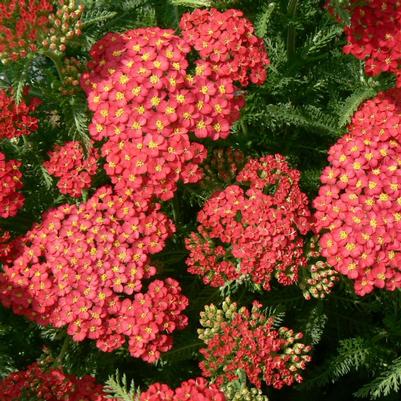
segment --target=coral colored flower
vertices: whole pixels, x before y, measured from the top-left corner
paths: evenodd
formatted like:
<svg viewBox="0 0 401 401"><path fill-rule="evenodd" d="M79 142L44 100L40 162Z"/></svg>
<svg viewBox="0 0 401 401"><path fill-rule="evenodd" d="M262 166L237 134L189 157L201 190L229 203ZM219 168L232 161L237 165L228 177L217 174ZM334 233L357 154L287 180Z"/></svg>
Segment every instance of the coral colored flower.
<svg viewBox="0 0 401 401"><path fill-rule="evenodd" d="M24 203L24 196L19 191L22 187L22 175L19 169L21 166L21 162L14 160L7 161L4 154L0 152L0 217L7 218L15 216Z"/></svg>
<svg viewBox="0 0 401 401"><path fill-rule="evenodd" d="M17 105L11 96L4 90L0 90L0 139L5 138L10 139L24 135L29 135L38 129L38 119L30 115L36 108L40 104L40 100L36 98L32 99L29 104L22 101Z"/></svg>
<svg viewBox="0 0 401 401"><path fill-rule="evenodd" d="M87 338L95 340L98 347L107 353L119 347L127 341L131 355L152 363L172 347L171 333L187 326L187 318L182 313L188 304L187 298L182 295L179 283L170 278L152 281L143 290L143 281L152 278L157 270L151 265L150 256L162 250L167 239L175 230L171 222L160 210L160 205L135 204L128 200L114 195L110 188L102 187L86 202L78 206L64 205L46 213L41 224L37 225L22 238L16 256L0 275L0 301L6 307L12 308L16 314L24 315L40 324L66 328L67 332L77 342Z"/></svg>
<svg viewBox="0 0 401 401"><path fill-rule="evenodd" d="M57 185L61 193L70 195L74 197L81 197L84 189L90 188L91 182L91 177L96 174L97 168L97 161L99 157L98 150L92 146L87 157L84 154L80 143L75 141L65 143L63 146L56 145L55 149L49 153L50 160L43 164L50 174L59 178Z"/></svg>
<svg viewBox="0 0 401 401"><path fill-rule="evenodd" d="M209 60L195 60L195 75L188 74L189 63L187 59L192 47L188 37L181 38L172 31L155 28L141 28L120 34L110 33L95 44L91 50L90 72L83 74L80 84L87 93L89 107L94 113L89 132L94 140L108 139L101 151L106 160L105 171L111 178L117 192L138 200L137 189L142 188L141 199L150 200L155 197L164 200L171 199L177 187L177 182L194 183L202 179L202 172L199 166L208 154L204 146L190 140L190 133L199 139L210 138L214 140L227 138L234 122L239 119L244 100L230 74L218 74ZM243 35L249 34L249 40L252 44L252 52L259 52L261 56L260 63L267 59L263 43L252 35L252 25L238 14L236 18L242 23ZM243 48L235 50L239 55L243 53ZM246 67L242 66L243 73L247 74ZM260 67L252 66L255 71Z"/></svg>
<svg viewBox="0 0 401 401"><path fill-rule="evenodd" d="M94 401L105 401L110 399L104 391L103 386L96 383L94 377L87 375L81 378L63 373L63 371L57 368L43 368L37 363L32 363L26 370L15 372L10 374L4 379L0 381L0 401L11 401L24 398L33 399L39 399L49 401L81 400Z"/></svg>
<svg viewBox="0 0 401 401"><path fill-rule="evenodd" d="M360 296L369 293L376 287L393 290L401 286L400 255L401 221L401 183L400 174L401 138L399 129L401 106L401 97L397 90L389 90L364 103L355 114L348 128L349 133L339 140L329 151L329 166L323 171L321 180L323 184L319 191L319 196L314 200L316 228L321 234L320 243L322 254L335 269L355 281L355 290Z"/></svg>
<svg viewBox="0 0 401 401"><path fill-rule="evenodd" d="M222 286L228 281L245 279L262 286L269 291L273 277L282 285L290 285L297 281L299 268L307 265L303 250L304 243L302 236L310 230L310 215L306 195L301 192L298 185L300 175L298 171L290 169L284 158L279 155L266 157L248 162L237 177L238 184L229 186L223 191L217 193L207 201L198 216L198 232L192 234L186 241L186 246L190 253L187 263L189 272L202 276L204 282L213 286Z"/></svg>
<svg viewBox="0 0 401 401"><path fill-rule="evenodd" d="M141 393L140 401L219 401L226 401L223 391L222 393L215 384L210 384L203 378L200 377L195 379L191 379L182 383L179 387L173 390L167 385L158 383L152 384L146 391Z"/></svg>
<svg viewBox="0 0 401 401"><path fill-rule="evenodd" d="M397 78L397 86L401 87L401 76L400 72L401 58L401 54L399 50L401 39L401 9L398 0L370 0L365 2L361 2L357 0L351 0L347 9L351 15L351 19L345 29L348 44L344 46L343 52L347 54L351 54L355 57L361 60L365 60L365 70L368 75L375 76L383 72L391 72L395 74ZM330 11L329 1L327 5Z"/></svg>
<svg viewBox="0 0 401 401"><path fill-rule="evenodd" d="M71 3L63 0L59 1L59 8L54 10L52 1L46 0L4 0L0 5L0 60L4 62L17 60L25 57L30 53L36 53L39 49L48 50L57 54L63 53L66 49L66 42L76 36L80 35L80 20L83 10L83 6L80 6L74 10L68 9Z"/></svg>
<svg viewBox="0 0 401 401"><path fill-rule="evenodd" d="M237 304L226 299L221 310L213 304L205 307L205 309L201 314L201 324L203 328L198 330L199 338L205 342L206 348L199 350L205 359L199 364L204 377L211 377L219 387L238 379L238 373L241 369L246 375L250 383L259 389L263 382L277 389L303 381L300 371L305 369L306 365L311 359L308 355L312 348L298 341L304 336L284 327L274 329L274 317L267 317L263 315L260 304L254 302L251 312L246 307L238 308Z"/></svg>
<svg viewBox="0 0 401 401"><path fill-rule="evenodd" d="M210 63L210 67L219 77L228 77L234 81L238 81L241 85L246 86L251 82L257 84L263 84L266 78L266 67L270 63L263 44L263 40L254 35L254 28L251 22L246 19L241 11L233 9L221 12L213 8L209 10L198 9L191 13L184 14L180 22L180 27L182 31L184 40L198 51L201 59Z"/></svg>

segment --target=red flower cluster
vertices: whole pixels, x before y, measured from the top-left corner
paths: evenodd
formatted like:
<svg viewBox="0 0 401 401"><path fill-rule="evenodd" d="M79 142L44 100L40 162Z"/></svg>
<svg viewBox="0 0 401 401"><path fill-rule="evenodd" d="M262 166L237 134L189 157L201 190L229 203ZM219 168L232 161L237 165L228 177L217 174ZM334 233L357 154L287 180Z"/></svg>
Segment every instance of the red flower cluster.
<svg viewBox="0 0 401 401"><path fill-rule="evenodd" d="M257 84L263 84L267 77L266 68L270 63L263 44L263 39L254 36L254 28L252 23L244 17L241 11L233 9L221 12L215 9L198 9L191 13L184 14L180 22L180 27L185 41L198 52L201 58L209 63L212 70L218 77L226 77L238 82L245 87L251 82Z"/></svg>
<svg viewBox="0 0 401 401"><path fill-rule="evenodd" d="M21 165L20 161L12 160L7 161L4 154L0 152L0 217L7 218L15 216L24 203L24 196L19 191L22 187L22 175L19 169Z"/></svg>
<svg viewBox="0 0 401 401"><path fill-rule="evenodd" d="M52 1L46 0L6 0L1 2L0 7L0 61L4 62L11 61L16 61L27 56L28 54L37 52L39 48L48 49L53 52L58 53L64 52L67 49L65 43L76 35L80 35L80 20L83 10L83 5L76 8L75 0L59 0L60 8L54 13L52 13L53 9Z"/></svg>
<svg viewBox="0 0 401 401"><path fill-rule="evenodd" d="M30 113L34 111L40 102L40 100L36 98L32 99L29 105L22 100L17 106L11 95L10 97L5 90L0 90L0 140L4 138L10 139L24 135L29 135L38 129L38 119L29 115Z"/></svg>
<svg viewBox="0 0 401 401"><path fill-rule="evenodd" d="M279 155L269 156L257 160L251 160L238 175L237 180L240 185L249 186L247 190L238 185L232 185L210 198L198 215L198 233L193 233L186 241L186 246L190 253L187 263L190 273L202 275L205 283L214 286L222 286L229 280L248 279L269 291L273 275L282 285L290 285L298 280L298 268L306 265L303 249L304 242L302 236L310 230L308 202L306 195L301 192L298 184L300 176L299 171L290 169L284 158Z"/></svg>
<svg viewBox="0 0 401 401"><path fill-rule="evenodd" d="M60 178L57 185L61 193L70 195L77 198L81 197L84 189L88 189L91 184L91 177L96 174L97 168L97 161L99 157L98 150L92 146L87 157L84 155L81 144L76 141L71 141L66 143L62 146L56 145L55 150L49 153L50 160L43 164L50 174Z"/></svg>
<svg viewBox="0 0 401 401"><path fill-rule="evenodd" d="M17 256L20 249L20 242L19 238L11 240L11 234L7 231L2 231L0 228L0 264L7 264L11 263Z"/></svg>
<svg viewBox="0 0 401 401"><path fill-rule="evenodd" d="M316 210L316 229L322 233L320 241L323 255L336 270L354 280L356 294L363 295L370 292L376 287L391 290L401 287L401 243L401 150L399 129L401 122L401 95L398 90L391 90L380 94L373 99L364 103L356 113L349 127L349 134L340 139L329 151L330 166L325 168L321 177L322 186L314 203Z"/></svg>
<svg viewBox="0 0 401 401"><path fill-rule="evenodd" d="M226 399L223 393L222 393L215 384L210 385L205 379L200 377L201 378L191 379L182 383L179 387L173 390L167 385L158 383L151 385L147 391L142 393L139 400L142 401L225 401Z"/></svg>
<svg viewBox="0 0 401 401"><path fill-rule="evenodd" d="M63 373L62 370L56 368L46 369L42 369L38 363L33 363L26 370L12 373L4 379L0 381L0 401L10 401L26 399L36 399L46 401L75 401L79 400L94 401L105 401L109 399L103 389L102 385L97 384L92 376L87 375L81 378Z"/></svg>
<svg viewBox="0 0 401 401"><path fill-rule="evenodd" d="M202 176L199 164L206 158L206 149L202 144L190 142L189 134L193 133L198 138L224 139L228 136L232 125L239 117L239 111L244 103L243 97L236 94L236 88L231 78L218 76L208 61L200 60L195 62L195 76L188 74L189 64L187 57L191 49L186 41L174 35L173 31L156 28L143 28L120 34L108 34L91 49L93 60L88 65L91 71L82 76L81 85L87 91L89 107L95 113L89 130L94 140L109 139L102 147L102 155L106 157L105 170L112 180L118 193L135 197L139 188L141 199L155 197L165 200L172 199L179 179L186 183L198 182Z"/></svg>
<svg viewBox="0 0 401 401"><path fill-rule="evenodd" d="M205 306L205 311L201 313L201 325L205 328L198 330L199 338L205 342L208 347L200 350L205 359L199 364L204 376L213 378L218 386L234 380L238 379L238 370L242 370L246 375L250 383L260 388L263 381L268 385L277 389L303 381L300 372L312 358L307 354L311 351L311 347L299 342L303 335L287 328L274 329L274 317L267 318L261 311L261 305L254 301L251 312L245 307L238 309L237 304L227 299L223 304L222 310L218 309L213 305Z"/></svg>
<svg viewBox="0 0 401 401"><path fill-rule="evenodd" d="M345 28L348 43L344 48L344 52L352 55L361 60L366 60L365 65L366 74L374 76L386 71L395 73L397 76L397 86L401 87L401 75L399 69L401 65L401 55L399 48L401 41L401 8L398 0L371 0L364 2L357 0L351 0L350 13L351 11L351 22Z"/></svg>
<svg viewBox="0 0 401 401"><path fill-rule="evenodd" d="M152 277L157 271L150 263L150 255L162 251L167 238L174 231L174 227L167 217L159 211L160 205L135 204L113 194L110 188L102 187L86 202L79 206L65 205L48 212L40 225L36 225L25 237L21 255L14 260L12 266L4 266L4 273L0 274L0 302L7 307L11 307L16 314L22 314L42 325L67 326L67 332L76 342L87 338L96 340L97 347L104 351L111 351L120 347L128 337L130 355L151 362L156 361L161 353L172 347L171 332L186 327L187 319L182 313L188 302L182 294L178 283L174 279L155 280L145 290L142 282Z"/></svg>

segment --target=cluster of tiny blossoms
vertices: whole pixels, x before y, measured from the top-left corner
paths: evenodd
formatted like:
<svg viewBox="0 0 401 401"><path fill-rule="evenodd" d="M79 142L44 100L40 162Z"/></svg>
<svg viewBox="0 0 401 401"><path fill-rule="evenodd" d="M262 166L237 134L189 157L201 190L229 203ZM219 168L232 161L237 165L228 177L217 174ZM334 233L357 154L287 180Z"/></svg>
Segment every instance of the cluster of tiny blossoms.
<svg viewBox="0 0 401 401"><path fill-rule="evenodd" d="M19 245L20 243L18 238L12 239L10 232L4 231L0 229L0 264L12 263L12 261L16 256L19 249Z"/></svg>
<svg viewBox="0 0 401 401"><path fill-rule="evenodd" d="M264 395L261 390L253 387L247 387L246 383L242 383L238 380L236 381L231 381L223 386L223 390L226 397L227 401L269 401L268 397Z"/></svg>
<svg viewBox="0 0 401 401"><path fill-rule="evenodd" d="M201 324L204 328L198 330L199 338L205 342L207 347L200 350L204 358L200 365L203 376L213 378L216 384L221 386L231 381L238 379L238 373L241 369L253 385L260 389L262 382L277 389L302 381L300 371L305 369L307 363L312 358L307 354L311 351L311 347L298 341L303 337L302 333L296 333L285 327L274 330L274 317L267 318L262 312L260 303L254 302L251 312L245 307L238 308L237 304L226 299L221 309L217 309L213 304L205 307L205 311L201 313Z"/></svg>
<svg viewBox="0 0 401 401"><path fill-rule="evenodd" d="M105 170L110 177L118 193L135 197L139 187L141 199L154 197L165 200L172 199L179 179L186 183L198 182L203 176L199 166L208 153L203 145L190 141L189 133L198 138L224 139L229 135L232 124L238 119L244 102L243 96L238 94L232 76L222 77L215 72L211 63L201 58L194 62L194 75L189 74L190 67L187 57L191 50L190 45L171 31L157 28L143 28L119 34L110 33L94 45L91 51L92 60L88 65L91 71L82 75L81 84L88 96L88 104L94 115L89 130L94 140L109 139L102 147L102 154L106 159ZM262 42L260 52L265 52ZM238 24L242 20L237 16ZM235 50L232 55L235 59Z"/></svg>
<svg viewBox="0 0 401 401"><path fill-rule="evenodd" d="M30 103L28 104L22 101L17 105L11 96L4 90L0 90L0 140L4 138L10 139L25 135L29 135L38 129L38 119L29 114L34 111L40 102L40 100L36 98L32 99Z"/></svg>
<svg viewBox="0 0 401 401"><path fill-rule="evenodd" d="M154 280L145 289L143 281L155 276L156 268L150 265L150 255L162 251L166 240L175 228L165 215L159 211L160 205L137 204L113 194L110 188L102 187L86 202L79 206L65 205L48 212L40 225L36 225L24 238L24 245L20 254L0 275L0 302L7 307L11 307L16 314L24 315L40 324L58 327L67 326L67 332L76 342L87 338L96 340L97 347L106 352L119 348L128 339L128 348L132 356L151 362L156 361L161 353L172 347L171 332L186 327L187 319L182 313L189 301L182 294L178 283L174 279Z"/></svg>
<svg viewBox="0 0 401 401"><path fill-rule="evenodd" d="M400 253L401 223L401 150L399 130L401 122L401 95L397 89L378 94L375 98L365 102L355 114L349 128L349 134L341 138L329 151L329 166L324 169L321 178L322 185L319 191L319 196L314 200L316 227L321 233L320 245L328 263L341 273L354 280L356 294L363 295L370 292L376 287L391 290L401 287Z"/></svg>
<svg viewBox="0 0 401 401"><path fill-rule="evenodd" d="M310 300L313 298L318 299L322 299L331 293L335 285L339 280L340 274L322 258L317 236L313 236L309 243L309 248L306 254L308 260L308 264L307 268L302 270L299 282L298 284L303 293L303 295L306 300Z"/></svg>
<svg viewBox="0 0 401 401"><path fill-rule="evenodd" d="M147 391L142 393L138 401L226 401L224 394L219 390L217 386L213 384L211 385L203 378L200 377L195 379L191 379L182 383L179 387L173 390L167 385L165 384L156 383L150 386Z"/></svg>
<svg viewBox="0 0 401 401"><path fill-rule="evenodd" d="M31 53L35 53L40 49L54 53L58 55L62 53L66 50L66 43L74 37L81 34L80 27L80 20L83 10L83 5L77 7L75 0L59 0L58 10L53 10L53 2L48 0L6 0L1 2L0 7L0 61L4 62L15 61L26 56Z"/></svg>
<svg viewBox="0 0 401 401"><path fill-rule="evenodd" d="M43 164L50 174L59 178L57 185L61 193L70 195L73 197L81 197L83 190L90 188L91 184L91 177L96 174L97 168L97 161L99 157L97 149L92 146L87 157L84 155L82 147L80 143L76 141L70 141L61 146L57 144L53 151L49 153L50 160Z"/></svg>
<svg viewBox="0 0 401 401"><path fill-rule="evenodd" d="M20 161L12 160L7 161L4 154L0 152L0 217L7 218L15 216L24 203L24 195L19 191L22 187L22 174L19 169L21 165Z"/></svg>
<svg viewBox="0 0 401 401"><path fill-rule="evenodd" d="M352 55L361 60L365 60L365 69L367 74L374 76L387 71L397 74L397 86L401 87L401 75L399 69L401 65L401 55L399 51L399 47L401 42L401 8L398 0L371 0L367 1L351 0L349 7L351 18L349 25L345 27L345 31L348 43L344 48L344 52Z"/></svg>
<svg viewBox="0 0 401 401"><path fill-rule="evenodd" d="M263 39L257 37L253 34L254 28L251 22L244 18L241 11L233 9L221 12L215 9L198 9L191 13L184 14L180 22L180 27L185 41L198 52L201 58L209 63L212 70L219 77L227 77L246 87L249 83L261 84L265 81L267 76L266 67L269 63L269 59L264 49Z"/></svg>
<svg viewBox="0 0 401 401"><path fill-rule="evenodd" d="M291 169L281 155L269 156L249 161L237 177L238 185L231 185L208 200L198 215L198 232L192 234L186 241L186 247L190 252L187 262L189 272L202 276L205 283L214 286L223 286L227 281L247 279L262 286L266 290L270 289L272 276L284 285L290 285L297 281L299 268L307 265L303 250L304 241L302 236L310 230L310 214L306 195L301 192L298 184L300 176L299 171ZM244 190L240 185L249 188Z"/></svg>
<svg viewBox="0 0 401 401"><path fill-rule="evenodd" d="M35 399L46 401L73 401L77 400L96 401L105 401L110 399L103 390L103 386L96 383L94 377L87 375L81 378L71 375L66 374L61 370L57 368L43 369L38 363L34 363L25 370L12 373L4 379L0 381L0 401L10 401L26 399Z"/></svg>

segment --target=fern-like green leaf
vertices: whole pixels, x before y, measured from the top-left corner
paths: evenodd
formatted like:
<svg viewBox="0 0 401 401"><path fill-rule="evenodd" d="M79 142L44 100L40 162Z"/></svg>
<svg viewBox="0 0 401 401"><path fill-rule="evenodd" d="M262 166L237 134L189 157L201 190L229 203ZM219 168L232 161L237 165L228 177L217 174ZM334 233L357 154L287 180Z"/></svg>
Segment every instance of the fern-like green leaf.
<svg viewBox="0 0 401 401"><path fill-rule="evenodd" d="M265 6L263 11L258 15L255 24L255 31L258 36L263 38L267 35L269 22L275 9L276 5L274 1L272 2L271 2Z"/></svg>
<svg viewBox="0 0 401 401"><path fill-rule="evenodd" d="M398 392L401 387L401 357L400 357L392 361L392 362L380 375L371 382L364 386L353 395L360 397L374 399L384 396L386 396L393 392Z"/></svg>
<svg viewBox="0 0 401 401"><path fill-rule="evenodd" d="M355 112L364 101L374 96L376 92L373 88L367 87L359 90L354 93L350 96L344 101L343 106L339 113L340 116L339 121L339 127L343 128L349 123L352 117Z"/></svg>
<svg viewBox="0 0 401 401"><path fill-rule="evenodd" d="M92 25L93 25L105 22L110 19L114 18L117 14L117 12L104 10L94 9L93 10L89 10L84 16L82 22L82 28L84 29Z"/></svg>
<svg viewBox="0 0 401 401"><path fill-rule="evenodd" d="M307 39L304 45L301 50L301 53L304 58L307 58L313 56L322 51L326 47L330 44L330 42L342 34L343 30L342 26L336 25L330 25L332 26L325 27L318 30L312 35Z"/></svg>
<svg viewBox="0 0 401 401"><path fill-rule="evenodd" d="M120 377L118 369L115 374L109 377L105 384L104 391L108 394L108 398L116 398L123 401L139 401L139 396L140 396L139 392L135 387L133 380L129 383L128 383L126 375L124 374Z"/></svg>

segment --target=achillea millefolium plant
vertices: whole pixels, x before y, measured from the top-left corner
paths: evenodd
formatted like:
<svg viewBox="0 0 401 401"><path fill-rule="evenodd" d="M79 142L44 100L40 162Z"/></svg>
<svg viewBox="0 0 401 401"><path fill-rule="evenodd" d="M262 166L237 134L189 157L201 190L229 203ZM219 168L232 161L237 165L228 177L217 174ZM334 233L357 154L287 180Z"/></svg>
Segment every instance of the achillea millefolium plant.
<svg viewBox="0 0 401 401"><path fill-rule="evenodd" d="M401 2L394 0L127 0L123 1L5 0L0 5L0 400L240 401L399 399L401 383L401 163L400 78Z"/></svg>

